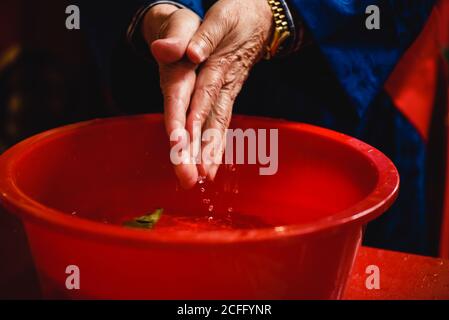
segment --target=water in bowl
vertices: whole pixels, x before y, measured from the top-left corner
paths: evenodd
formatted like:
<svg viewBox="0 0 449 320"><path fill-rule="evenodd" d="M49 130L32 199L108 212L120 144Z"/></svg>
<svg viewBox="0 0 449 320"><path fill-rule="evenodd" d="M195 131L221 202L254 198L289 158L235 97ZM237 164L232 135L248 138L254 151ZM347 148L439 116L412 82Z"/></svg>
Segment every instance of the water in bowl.
<svg viewBox="0 0 449 320"><path fill-rule="evenodd" d="M219 183L209 182L205 177L199 177L198 182L192 190L184 190L177 185L173 187L175 195L171 201L161 200L159 204L156 197L147 209L144 205L137 205L138 209L129 210L124 201L114 200L116 205L108 210L104 210L101 205L93 208L76 209L70 212L73 216L96 221L105 224L124 226L128 222L143 216L150 215L158 208L163 208L163 213L155 224L148 228L137 228L144 231L158 230L175 231L209 231L239 229L249 229L275 227L259 217L240 212L236 204L236 200L239 195L239 188L237 170L234 165L223 165L221 169L225 174L225 178ZM86 199L93 195L90 193L83 193L82 199ZM121 191L115 193L124 195L126 188ZM141 202L149 203L146 198L141 198ZM111 185L107 188L116 188L117 186ZM141 207L145 207L143 212Z"/></svg>

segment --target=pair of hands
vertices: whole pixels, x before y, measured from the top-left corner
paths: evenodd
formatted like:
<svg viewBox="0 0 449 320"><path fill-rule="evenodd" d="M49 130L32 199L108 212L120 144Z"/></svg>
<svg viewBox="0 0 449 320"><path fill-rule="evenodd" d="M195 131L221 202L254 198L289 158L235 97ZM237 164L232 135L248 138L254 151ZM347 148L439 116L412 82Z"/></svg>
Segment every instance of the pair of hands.
<svg viewBox="0 0 449 320"><path fill-rule="evenodd" d="M202 131L209 129L219 129L223 139L230 122L234 101L248 75L251 68L262 56L272 31L273 25L272 12L266 0L218 0L208 11L203 21L191 10L178 8L169 4L160 4L153 7L146 13L142 25L142 34L159 66L160 83L164 99L165 126L169 135L175 130L186 129L192 138L194 123L200 121ZM217 163L202 159L201 164L187 163L175 164L175 172L183 188L189 188L196 184L199 175L213 180L219 167ZM224 145L220 145L219 156L223 153ZM190 154L189 159L196 158L195 154ZM203 142L203 149L207 144L213 142ZM188 152L194 153L191 145Z"/></svg>

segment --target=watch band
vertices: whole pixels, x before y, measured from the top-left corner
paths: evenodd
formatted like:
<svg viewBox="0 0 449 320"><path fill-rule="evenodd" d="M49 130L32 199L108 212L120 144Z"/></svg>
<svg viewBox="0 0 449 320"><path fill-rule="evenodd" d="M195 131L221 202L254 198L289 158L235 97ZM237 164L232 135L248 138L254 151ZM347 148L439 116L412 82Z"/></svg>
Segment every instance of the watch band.
<svg viewBox="0 0 449 320"><path fill-rule="evenodd" d="M292 34L291 26L289 26L289 20L286 15L287 11L284 5L283 1L277 0L267 0L273 14L274 24L274 29L272 37L270 42L266 50L265 59L269 60L283 51L288 47L287 43L289 39Z"/></svg>

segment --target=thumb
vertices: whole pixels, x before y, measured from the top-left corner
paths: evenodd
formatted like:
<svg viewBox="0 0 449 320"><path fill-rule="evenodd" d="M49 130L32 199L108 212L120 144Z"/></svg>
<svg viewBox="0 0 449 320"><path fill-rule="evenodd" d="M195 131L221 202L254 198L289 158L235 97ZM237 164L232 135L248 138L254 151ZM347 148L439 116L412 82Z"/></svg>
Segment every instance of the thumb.
<svg viewBox="0 0 449 320"><path fill-rule="evenodd" d="M211 15L206 15L205 19L196 32L193 36L188 46L186 54L191 61L196 64L199 64L203 62L213 53L225 36L227 32L226 23L221 19L216 18L213 14L209 14Z"/></svg>
<svg viewBox="0 0 449 320"><path fill-rule="evenodd" d="M151 43L151 50L153 55L158 62L164 64L173 63L180 60L185 55L186 49L190 40L200 24L200 19L193 11L186 9L180 9L175 11L164 21L159 30L159 35L158 39Z"/></svg>

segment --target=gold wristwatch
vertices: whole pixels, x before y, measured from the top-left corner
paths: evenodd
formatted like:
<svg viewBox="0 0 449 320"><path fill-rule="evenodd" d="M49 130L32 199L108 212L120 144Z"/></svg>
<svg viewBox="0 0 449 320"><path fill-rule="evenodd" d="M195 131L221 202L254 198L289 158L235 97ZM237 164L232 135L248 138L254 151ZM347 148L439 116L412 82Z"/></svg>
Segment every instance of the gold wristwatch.
<svg viewBox="0 0 449 320"><path fill-rule="evenodd" d="M265 59L269 60L270 59L283 49L283 45L288 38L291 34L286 16L285 10L281 4L281 2L276 0L267 0L271 8L273 14L274 24L275 22L272 38L269 45L266 49Z"/></svg>

